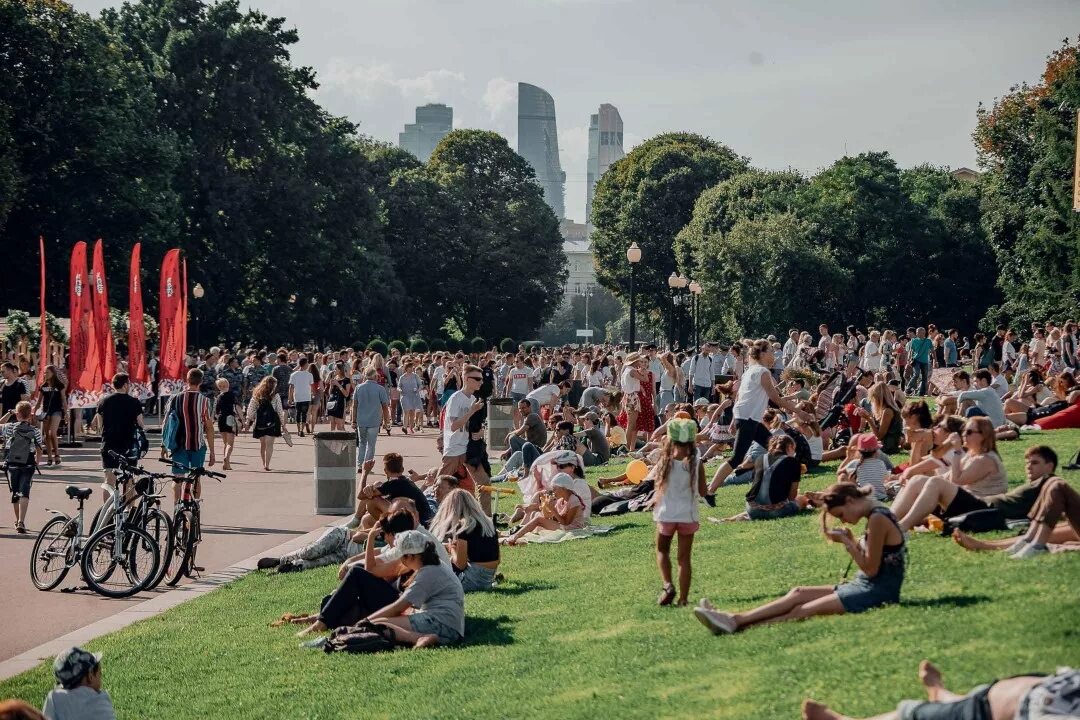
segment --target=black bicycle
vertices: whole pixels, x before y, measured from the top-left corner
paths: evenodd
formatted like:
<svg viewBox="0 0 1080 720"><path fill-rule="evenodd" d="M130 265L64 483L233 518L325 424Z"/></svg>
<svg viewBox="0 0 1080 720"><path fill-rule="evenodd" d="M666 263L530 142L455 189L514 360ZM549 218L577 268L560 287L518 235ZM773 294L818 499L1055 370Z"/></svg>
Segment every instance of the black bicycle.
<svg viewBox="0 0 1080 720"><path fill-rule="evenodd" d="M203 477L214 478L220 482L226 475L201 468L193 468L170 460L162 459L161 461L184 473L184 476L171 476L172 482L183 483L182 495L174 510L173 528L174 542L173 549L166 562L167 566L164 576L165 583L170 586L175 586L183 576L194 578L197 571L195 562L198 546L201 541L201 499L194 498L193 485Z"/></svg>
<svg viewBox="0 0 1080 720"><path fill-rule="evenodd" d="M166 575L169 563L174 554L175 541L172 517L161 508L161 501L164 495L157 493L157 480L171 480L172 476L166 473L152 473L132 462L129 458L110 450L110 454L118 463L117 473L124 476L126 482L134 482L135 496L127 500L125 504L130 508L128 512L128 521L131 525L141 528L154 539L159 548L161 555L157 573L145 588L150 589L157 587Z"/></svg>

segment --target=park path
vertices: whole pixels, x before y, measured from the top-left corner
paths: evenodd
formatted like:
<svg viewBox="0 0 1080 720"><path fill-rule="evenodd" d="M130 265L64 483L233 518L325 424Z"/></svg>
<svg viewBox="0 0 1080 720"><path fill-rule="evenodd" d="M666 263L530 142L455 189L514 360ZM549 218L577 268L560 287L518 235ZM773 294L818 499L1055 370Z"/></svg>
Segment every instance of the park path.
<svg viewBox="0 0 1080 720"><path fill-rule="evenodd" d="M262 472L257 443L248 435L239 437L233 454L232 469L224 482L204 481L203 538L198 554L205 576L341 518L314 514L313 439L294 436L293 449L278 440L270 473ZM73 513L76 505L64 495L67 485L98 488L102 480L98 445L64 451L61 469L44 468L33 484L27 535L15 534L10 506L0 508L0 607L5 609L6 623L0 638L0 662L170 590L164 586L122 601L103 598L86 589L62 590L81 586L77 569L73 569L60 587L47 593L36 590L29 577L29 557L36 533L49 517L46 507ZM408 467L420 472L439 463L435 446L436 430L426 429L418 436L402 434L400 428L393 428L393 435L379 437L377 453L400 452ZM149 469L166 468L156 460L159 451L154 446L143 463ZM89 517L100 500L99 491L86 503ZM151 442L156 445L158 436L151 435ZM164 504L171 511L171 500Z"/></svg>

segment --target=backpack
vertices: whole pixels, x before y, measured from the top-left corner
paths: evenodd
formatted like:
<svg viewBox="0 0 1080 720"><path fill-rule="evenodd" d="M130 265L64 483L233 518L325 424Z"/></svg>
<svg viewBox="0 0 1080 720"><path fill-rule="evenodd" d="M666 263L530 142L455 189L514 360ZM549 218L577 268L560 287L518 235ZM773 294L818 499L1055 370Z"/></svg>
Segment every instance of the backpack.
<svg viewBox="0 0 1080 720"><path fill-rule="evenodd" d="M257 406L254 429L261 431L271 430L279 427L280 421L278 414L274 411L271 400L264 400Z"/></svg>
<svg viewBox="0 0 1080 720"><path fill-rule="evenodd" d="M373 653L395 650L396 645L392 631L385 626L374 624L366 619L355 625L339 627L333 630L323 647L324 652Z"/></svg>
<svg viewBox="0 0 1080 720"><path fill-rule="evenodd" d="M185 432L179 416L178 403L182 402L182 392L171 396L167 404L165 417L162 423L162 445L171 453L183 447L186 439Z"/></svg>
<svg viewBox="0 0 1080 720"><path fill-rule="evenodd" d="M34 428L26 422L18 422L15 427L9 443L6 455L6 459L9 464L24 466L31 466L35 464L35 450L37 443Z"/></svg>

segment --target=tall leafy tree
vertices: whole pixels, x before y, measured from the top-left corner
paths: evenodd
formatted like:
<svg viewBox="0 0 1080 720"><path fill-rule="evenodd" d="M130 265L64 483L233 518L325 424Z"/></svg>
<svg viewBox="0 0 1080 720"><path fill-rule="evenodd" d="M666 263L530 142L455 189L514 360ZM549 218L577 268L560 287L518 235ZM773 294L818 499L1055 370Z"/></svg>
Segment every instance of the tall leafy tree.
<svg viewBox="0 0 1080 720"><path fill-rule="evenodd" d="M462 217L457 236L447 241L458 254L448 271L445 316L467 337L525 336L534 332L559 305L568 272L557 220L546 202L531 166L496 133L477 130L455 130L442 140L431 156L428 167L432 177L453 199Z"/></svg>
<svg viewBox="0 0 1080 720"><path fill-rule="evenodd" d="M633 241L642 249L642 259L635 276L639 311L666 318L670 311L667 278L677 267L674 247L676 235L690 221L695 202L703 190L747 170L749 162L727 147L702 136L688 133L670 133L657 136L636 147L608 170L597 184L591 220L595 228L591 237L599 282L619 297L626 298L629 294L630 267L624 254Z"/></svg>

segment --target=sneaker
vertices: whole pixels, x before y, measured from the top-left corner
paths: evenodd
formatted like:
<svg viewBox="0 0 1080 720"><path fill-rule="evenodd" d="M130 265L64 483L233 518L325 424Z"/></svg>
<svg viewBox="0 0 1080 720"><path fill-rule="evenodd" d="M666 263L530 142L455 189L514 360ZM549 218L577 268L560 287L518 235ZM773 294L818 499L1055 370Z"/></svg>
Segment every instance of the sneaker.
<svg viewBox="0 0 1080 720"><path fill-rule="evenodd" d="M1011 559L1029 559L1049 552L1047 545L1042 543L1031 543L1015 553L1011 554Z"/></svg>
<svg viewBox="0 0 1080 720"><path fill-rule="evenodd" d="M1026 539L1021 538L1016 541L1008 548L1004 552L1008 555L1013 555L1027 547L1029 543Z"/></svg>
<svg viewBox="0 0 1080 720"><path fill-rule="evenodd" d="M28 532L26 527L24 523L20 522L15 522L15 529L18 534L25 534Z"/></svg>
<svg viewBox="0 0 1080 720"><path fill-rule="evenodd" d="M278 573L286 573L299 572L303 570L303 566L299 563L291 562L286 562L278 565L277 568Z"/></svg>
<svg viewBox="0 0 1080 720"><path fill-rule="evenodd" d="M274 568L280 566L280 559L277 557L263 557L258 560L257 564L257 568L262 570Z"/></svg>
<svg viewBox="0 0 1080 720"><path fill-rule="evenodd" d="M734 619L728 614L710 610L700 606L694 608L693 612L696 618L715 635L726 634L733 634L737 629Z"/></svg>

